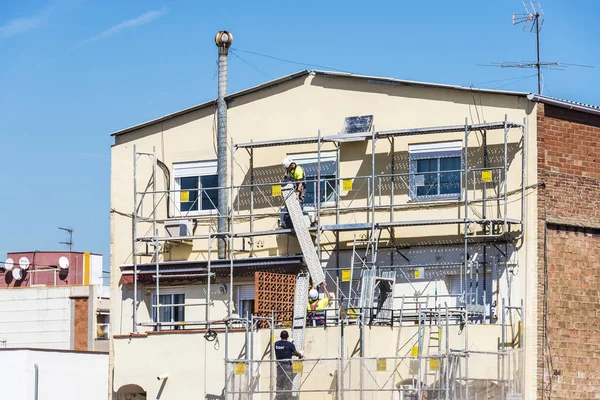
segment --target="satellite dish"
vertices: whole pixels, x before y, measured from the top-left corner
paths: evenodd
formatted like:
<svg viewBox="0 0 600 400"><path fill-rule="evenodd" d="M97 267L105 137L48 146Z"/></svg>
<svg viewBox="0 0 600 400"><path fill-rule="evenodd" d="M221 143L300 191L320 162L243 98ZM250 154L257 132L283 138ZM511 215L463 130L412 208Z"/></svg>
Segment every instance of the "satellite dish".
<svg viewBox="0 0 600 400"><path fill-rule="evenodd" d="M23 256L19 260L19 265L23 270L27 270L29 268L30 264L28 258Z"/></svg>
<svg viewBox="0 0 600 400"><path fill-rule="evenodd" d="M4 264L4 268L7 270L11 270L13 268L14 264L13 260L11 258L7 258Z"/></svg>
<svg viewBox="0 0 600 400"><path fill-rule="evenodd" d="M59 259L58 264L59 262L59 267L64 270L69 268L69 261L67 257L61 256Z"/></svg>
<svg viewBox="0 0 600 400"><path fill-rule="evenodd" d="M12 275L15 280L20 280L23 278L22 271L20 268L16 268L12 270Z"/></svg>

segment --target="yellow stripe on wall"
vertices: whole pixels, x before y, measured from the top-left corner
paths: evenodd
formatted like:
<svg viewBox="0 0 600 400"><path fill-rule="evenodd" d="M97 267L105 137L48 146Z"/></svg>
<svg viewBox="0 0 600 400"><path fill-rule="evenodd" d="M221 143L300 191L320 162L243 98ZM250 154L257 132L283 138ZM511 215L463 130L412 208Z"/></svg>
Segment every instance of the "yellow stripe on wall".
<svg viewBox="0 0 600 400"><path fill-rule="evenodd" d="M91 269L90 266L91 256L89 252L85 252L84 255L84 276L83 280L84 280L83 284L85 285L89 285L90 281L90 273Z"/></svg>

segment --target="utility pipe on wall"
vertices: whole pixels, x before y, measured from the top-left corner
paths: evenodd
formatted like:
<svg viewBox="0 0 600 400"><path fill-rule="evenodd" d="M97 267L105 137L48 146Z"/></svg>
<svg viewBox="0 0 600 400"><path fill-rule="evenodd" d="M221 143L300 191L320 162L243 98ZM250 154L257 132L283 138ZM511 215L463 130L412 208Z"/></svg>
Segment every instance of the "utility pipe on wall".
<svg viewBox="0 0 600 400"><path fill-rule="evenodd" d="M225 100L227 92L228 54L228 49L232 42L232 36L230 32L226 31L219 31L215 37L215 42L218 48L218 87L217 110L217 158L218 188L218 233L227 232L228 199L227 186L227 106ZM218 259L224 259L226 252L226 242L224 237L218 238Z"/></svg>

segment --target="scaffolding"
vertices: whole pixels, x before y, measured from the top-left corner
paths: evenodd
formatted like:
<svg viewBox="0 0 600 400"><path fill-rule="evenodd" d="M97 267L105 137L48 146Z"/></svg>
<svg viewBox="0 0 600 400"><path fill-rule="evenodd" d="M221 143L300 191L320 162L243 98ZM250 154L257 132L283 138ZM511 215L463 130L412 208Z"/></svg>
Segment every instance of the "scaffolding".
<svg viewBox="0 0 600 400"><path fill-rule="evenodd" d="M425 391L431 391L428 398L451 398L470 399L469 358L479 353L469 348L469 324L486 320L486 304L479 304L479 264L469 251L476 245L483 249L483 292L489 264L485 253L492 247L507 259L509 247L522 240L525 233L526 153L526 125L510 122L505 118L502 122L469 124L467 118L464 125L385 131L376 131L373 125L368 132L346 133L314 137L231 144L231 166L235 165L235 153L244 149L249 155L249 184L234 185L233 167L229 187L197 188L196 202L210 191L229 191L229 214L192 215L179 209L175 198L182 195L183 189L157 189L157 168L163 168L153 148L152 153L138 152L134 146L133 185L132 266L122 274L132 276L134 289L133 329L136 333L140 326L156 329L193 326L205 329L208 336L214 335L214 327L222 327L227 331L241 325L250 332L267 323L265 317L235 318L233 311L233 283L235 254L253 251L256 237L294 233L290 228L255 230L256 221L265 218L281 218L281 201L269 201L283 182L256 183L254 161L255 151L261 148L312 144L317 146L317 178L306 180L306 185L313 185L315 194L314 225L308 228L314 236L318 258L322 261L322 234L334 233L336 268L325 268L326 280L334 283L336 291L334 317L328 321L340 330L340 353L332 359L304 360L304 364L314 362L314 368L326 361L337 364L338 381L334 391L339 399L359 392L361 400L371 390L401 393L400 398L422 398ZM460 169L445 171L460 174L461 197L438 201L414 199L409 203L396 203L396 193L401 187L413 192L411 181L415 171L397 173L395 169L395 137L465 133ZM403 253L404 247L396 245L396 229L420 226L458 226L460 240L441 244L418 243L419 246L461 246L463 255L460 263L433 263L425 267L432 275L440 275L443 268L454 267L460 275L460 291L458 295L421 296L415 292L414 302L402 295L400 308L393 307L394 301L382 301L382 289L375 290L377 283L400 277L411 283L410 273L423 273L423 266L412 263ZM500 317L502 341L497 352L488 352L503 370L494 380L502 387L502 399L523 392L523 335L524 307L504 306L504 297ZM275 367L272 352L269 360L256 360L252 354L253 341L247 339L245 359L225 357L226 395L230 398L251 398L255 395L274 397L274 382L270 382L268 391L256 390L257 376L264 366L272 373ZM373 324L386 325L398 330L398 337L406 324L417 325L417 349L410 355L400 357L398 343L394 357L370 357L364 354L364 328ZM227 240L230 285L227 318L214 319L209 312L213 304L210 286L214 279L212 242L216 239ZM208 240L206 267L161 270L161 253L168 242ZM160 278L180 278L201 280L208 286L205 303L160 304ZM376 384L376 388L366 388L364 374L370 372L366 366L374 360L378 368L387 362L394 363L394 372L403 364L416 361L417 368L406 387L400 388ZM342 144L356 141L371 142L371 175L341 177L339 163ZM154 321L140 322L137 314L139 269L141 257L150 257L155 267L150 275L155 281L156 300L152 305ZM462 218L400 221L394 214L399 211L436 206L462 208ZM512 129L520 131L521 179L518 189L509 192L508 135ZM174 307L205 306L206 313L204 321L162 322L160 308ZM200 234L160 235L159 225L167 222L191 220L207 229ZM344 328L353 324L359 328L361 341L359 357L345 359L343 352ZM497 131L503 134L502 165L488 166L487 134ZM381 140L389 141L391 174L376 174L376 144ZM337 157L335 178L321 178L322 151L325 144L334 146ZM483 167L472 167L469 163L469 137L477 132L482 134ZM340 234L354 232L350 267L340 265ZM143 191L138 189L137 165L140 157L148 157L152 163L151 177ZM461 349L450 349L447 338L451 324L460 326L465 341ZM344 381L344 373L354 363L360 363L360 387ZM438 328L437 351L423 354L424 342L432 327ZM388 266L377 261L384 231L389 237L390 260ZM509 196L520 193L520 218L509 218ZM335 205L323 207L320 200L323 189L333 193ZM229 232L214 232L214 224L218 218L227 218ZM271 207L265 212L256 210L256 200L259 196ZM347 182L354 196L343 201L341 191ZM437 386L425 389L428 372L433 372ZM234 227L248 221L248 231L235 232ZM167 203L167 213L163 218L158 211L161 203ZM291 394L311 393L300 384ZM511 329L511 347L506 349L506 329ZM394 255L404 258L409 264L395 265ZM496 204L495 215L487 215L488 204ZM359 194L366 192L366 204L358 204ZM447 305L450 297L460 299L453 308ZM342 215L352 214L353 222L342 222ZM355 264L361 275L357 285L354 278ZM323 224L324 217L334 217L334 224ZM267 322L271 330L275 329L275 317ZM495 196L488 196L489 186L495 186ZM150 213L144 213L143 206L151 203ZM235 239L241 239L241 248L235 249ZM377 217L387 212L389 217L384 221ZM247 207L242 205L242 198L248 198ZM139 234L141 226L147 227L145 233ZM251 249L245 249L247 238ZM483 195L470 197L470 192ZM480 204L481 212L473 211ZM446 339L440 339L443 329ZM518 325L518 336L513 334Z"/></svg>
<svg viewBox="0 0 600 400"><path fill-rule="evenodd" d="M393 399L516 399L523 393L524 335L522 327L523 307L506 307L503 303L502 310L501 341L497 351L453 348L451 338L454 334L450 316L453 312L446 307L445 312L440 309L436 312L419 309L419 324L415 325L401 319L391 326L388 336L395 336L396 350L393 354L368 355L364 337L367 323L361 321L365 315L355 315L359 320L359 324L349 325L349 314L335 326L339 356L283 360L276 360L274 356L274 319L262 318L269 321L269 340L258 344L260 352L254 350L257 344L253 334L258 329L255 318L245 319L232 318L228 323L235 324L243 323L245 331L244 352L238 357L230 357L226 337L225 399L268 399L323 395L327 398L346 399L376 399L389 397ZM345 331L352 328L360 330L357 356L346 352ZM292 367L282 380L288 380L288 390L276 386L282 383L275 371L284 362L289 362ZM468 369L469 359L473 359L479 366L478 370L470 375ZM518 328L514 331L512 325L506 324L505 318L514 319ZM432 323L424 322L432 316Z"/></svg>

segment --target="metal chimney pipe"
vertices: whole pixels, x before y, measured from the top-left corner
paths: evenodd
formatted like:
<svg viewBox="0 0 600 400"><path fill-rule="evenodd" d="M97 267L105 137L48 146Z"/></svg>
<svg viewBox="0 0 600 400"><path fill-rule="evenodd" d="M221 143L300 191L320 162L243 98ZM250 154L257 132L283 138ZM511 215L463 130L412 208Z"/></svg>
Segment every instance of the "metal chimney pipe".
<svg viewBox="0 0 600 400"><path fill-rule="evenodd" d="M232 42L232 36L230 32L226 31L219 31L216 35L215 42L218 48L218 87L217 110L217 127L218 131L217 142L217 159L218 185L219 189L218 198L218 233L227 232L228 198L228 193L226 189L227 183L227 106L225 100L227 92L228 54L228 49ZM226 254L226 242L225 238L218 238L218 259L224 259Z"/></svg>

